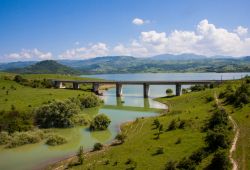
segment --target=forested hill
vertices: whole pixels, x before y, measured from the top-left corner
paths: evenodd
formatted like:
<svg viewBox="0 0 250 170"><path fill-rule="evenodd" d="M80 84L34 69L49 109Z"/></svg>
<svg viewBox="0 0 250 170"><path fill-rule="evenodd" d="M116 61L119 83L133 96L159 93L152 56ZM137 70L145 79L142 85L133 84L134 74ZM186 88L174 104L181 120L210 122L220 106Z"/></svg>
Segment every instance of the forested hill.
<svg viewBox="0 0 250 170"><path fill-rule="evenodd" d="M4 64L0 64L0 70L5 70L13 72L22 73L46 73L69 74L94 74L117 73L133 73L156 72L250 72L250 56L243 57L239 58L228 57L222 56L208 57L196 55L187 54L177 55L171 55L167 54L158 56L146 58L139 58L128 56L113 56L99 57L91 59L85 60L63 60L51 61L53 60L39 62L34 64L36 62L15 62L15 64L10 63Z"/></svg>
<svg viewBox="0 0 250 170"><path fill-rule="evenodd" d="M39 62L35 64L22 68L11 68L6 71L11 72L18 73L29 74L79 74L79 71L76 70L72 68L61 64L53 60L45 60L40 62Z"/></svg>

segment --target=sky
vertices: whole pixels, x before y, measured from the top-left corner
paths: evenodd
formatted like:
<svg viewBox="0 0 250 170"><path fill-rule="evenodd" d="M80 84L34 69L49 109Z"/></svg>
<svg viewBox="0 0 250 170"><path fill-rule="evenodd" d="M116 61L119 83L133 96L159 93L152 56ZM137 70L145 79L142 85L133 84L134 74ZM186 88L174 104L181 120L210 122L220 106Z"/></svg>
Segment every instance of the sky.
<svg viewBox="0 0 250 170"><path fill-rule="evenodd" d="M96 57L112 55L125 55L137 57L148 57L165 53L174 54L191 53L209 56L220 55L237 57L250 55L250 18L250 0L131 0L0 0L0 62L23 61L53 59L86 59Z"/></svg>

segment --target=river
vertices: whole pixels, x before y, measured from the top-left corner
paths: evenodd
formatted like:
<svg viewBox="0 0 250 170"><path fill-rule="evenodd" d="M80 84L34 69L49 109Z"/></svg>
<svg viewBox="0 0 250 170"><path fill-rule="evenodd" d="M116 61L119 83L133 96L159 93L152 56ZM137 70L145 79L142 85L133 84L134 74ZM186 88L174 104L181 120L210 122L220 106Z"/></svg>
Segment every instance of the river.
<svg viewBox="0 0 250 170"><path fill-rule="evenodd" d="M139 117L155 116L160 109L165 109L166 106L153 100L154 97L164 96L166 88L175 88L174 86L156 85L150 86L150 97L144 100L142 90L143 92L142 86L138 85L125 85L123 88L123 96L120 98L116 98L114 87L104 92L103 98L104 102L104 106L98 110L95 110L96 114L103 113L109 116L112 122L108 129L109 130L98 132L89 132L86 127L77 127L66 129L54 129L56 133L60 134L66 137L69 141L68 143L60 146L47 146L43 142L36 144L32 144L10 149L0 148L0 169L7 170L27 170L40 168L49 163L52 163L75 153L80 146L82 146L86 149L90 149L96 142L107 143L111 141L119 131L119 125L123 122L133 120ZM205 80L203 79L216 80L237 79L248 74L246 73L147 73L143 74L114 74L92 75L82 75L82 77L88 77L101 78L109 80Z"/></svg>

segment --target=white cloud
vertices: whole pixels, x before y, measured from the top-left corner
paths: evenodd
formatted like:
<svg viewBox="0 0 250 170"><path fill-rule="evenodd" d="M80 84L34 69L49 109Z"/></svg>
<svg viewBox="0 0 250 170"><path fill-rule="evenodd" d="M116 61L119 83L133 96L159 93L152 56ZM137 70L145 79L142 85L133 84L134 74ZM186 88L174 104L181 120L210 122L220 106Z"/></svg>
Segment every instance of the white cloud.
<svg viewBox="0 0 250 170"><path fill-rule="evenodd" d="M77 41L73 44L78 45L81 43Z"/></svg>
<svg viewBox="0 0 250 170"><path fill-rule="evenodd" d="M14 61L18 60L22 61L33 60L41 60L52 59L52 53L50 52L43 52L39 50L36 48L35 48L31 50L27 49L22 49L20 52L16 53L12 53L5 55L5 59L8 61L13 61L14 59Z"/></svg>
<svg viewBox="0 0 250 170"><path fill-rule="evenodd" d="M192 53L204 55L208 56L217 55L243 56L250 54L250 37L242 36L247 34L247 29L239 26L237 29L237 33L228 31L227 29L222 28L218 28L213 24L209 23L206 18L198 23L196 28L194 31L176 30L172 31L168 36L166 32L158 32L154 30L141 32L141 33L137 40L134 40L137 42L137 46L132 46L132 43L128 45L119 44L120 50L135 56L143 56L141 57L149 56L166 53L175 54L188 53ZM143 52L142 52L137 49L143 49Z"/></svg>
<svg viewBox="0 0 250 170"><path fill-rule="evenodd" d="M145 21L142 19L138 18L134 18L132 21L133 24L137 25L141 25L145 24Z"/></svg>
<svg viewBox="0 0 250 170"><path fill-rule="evenodd" d="M75 48L66 50L66 51L59 55L59 58L62 59L86 59L100 56L104 56L108 55L109 50L106 44L104 43L99 43L101 42L94 44L89 44L88 46L84 47Z"/></svg>
<svg viewBox="0 0 250 170"><path fill-rule="evenodd" d="M241 35L246 35L248 32L248 28L245 28L241 26L239 26L234 30L238 35L243 36Z"/></svg>

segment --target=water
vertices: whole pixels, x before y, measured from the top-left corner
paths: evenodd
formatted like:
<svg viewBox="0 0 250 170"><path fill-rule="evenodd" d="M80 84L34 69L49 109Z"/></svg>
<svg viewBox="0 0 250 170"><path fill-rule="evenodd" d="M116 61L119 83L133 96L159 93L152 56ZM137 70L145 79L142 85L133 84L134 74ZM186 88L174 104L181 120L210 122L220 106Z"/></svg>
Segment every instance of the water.
<svg viewBox="0 0 250 170"><path fill-rule="evenodd" d="M78 127L66 129L55 129L55 133L65 136L69 141L68 143L60 146L51 147L46 145L42 142L37 144L32 144L12 149L8 149L0 148L0 169L16 170L18 169L23 170L34 169L59 160L75 153L80 146L82 146L86 149L90 149L95 142L107 143L111 141L119 131L119 125L123 122L133 120L138 117L142 117L153 116L157 114L156 111L166 108L166 106L158 102L151 100L155 97L164 96L166 88L174 88L174 86L150 86L150 97L147 99L143 99L142 86L138 85L127 85L123 87L123 97L119 98L115 98L115 89L113 88L105 92L103 97L104 101L104 106L93 114L103 113L109 116L112 122L108 129L109 130L98 132L89 132L86 127ZM101 78L109 80L201 80L203 79L220 80L222 74L222 79L236 79L248 74L246 73L173 73L157 73L153 74L109 74L85 76L83 77L92 77Z"/></svg>

